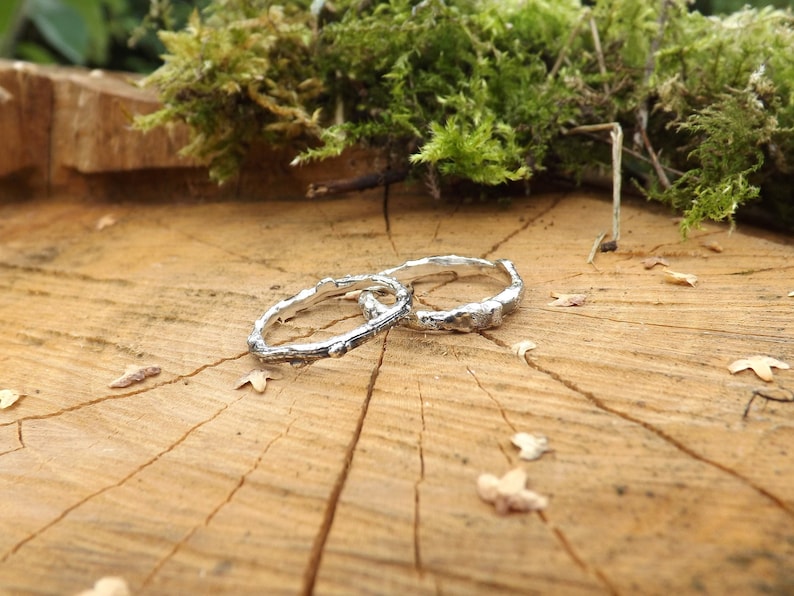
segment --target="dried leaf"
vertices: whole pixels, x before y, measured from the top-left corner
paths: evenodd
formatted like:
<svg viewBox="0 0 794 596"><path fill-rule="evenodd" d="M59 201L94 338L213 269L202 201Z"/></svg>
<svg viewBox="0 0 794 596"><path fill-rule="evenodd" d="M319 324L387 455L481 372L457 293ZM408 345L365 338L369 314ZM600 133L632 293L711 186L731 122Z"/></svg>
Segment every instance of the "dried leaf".
<svg viewBox="0 0 794 596"><path fill-rule="evenodd" d="M710 241L706 241L701 243L701 247L702 246L707 249L717 253L723 253L723 247L715 240Z"/></svg>
<svg viewBox="0 0 794 596"><path fill-rule="evenodd" d="M82 591L76 596L130 596L130 591L126 582L123 578L110 576L99 579L94 585L92 589Z"/></svg>
<svg viewBox="0 0 794 596"><path fill-rule="evenodd" d="M254 369L238 379L235 383L234 388L239 389L248 384L252 386L254 390L260 393L264 393L268 379L277 379L281 378L280 373L266 369Z"/></svg>
<svg viewBox="0 0 794 596"><path fill-rule="evenodd" d="M537 345L533 342L529 340L523 340L512 345L511 348L512 352L516 354L522 360L526 361L526 352L537 348Z"/></svg>
<svg viewBox="0 0 794 596"><path fill-rule="evenodd" d="M651 269L657 265L661 265L665 267L669 267L669 262L664 257L658 256L653 256L643 260L642 264L645 269Z"/></svg>
<svg viewBox="0 0 794 596"><path fill-rule="evenodd" d="M666 280L670 283L682 285L696 286L698 279L696 275L676 272L668 269L665 269Z"/></svg>
<svg viewBox="0 0 794 596"><path fill-rule="evenodd" d="M19 400L22 395L17 391L8 389L0 390L0 409L5 409L15 404Z"/></svg>
<svg viewBox="0 0 794 596"><path fill-rule="evenodd" d="M536 460L542 456L545 452L549 451L548 446L548 441L546 437L540 435L536 436L528 433L521 432L513 435L511 439L512 444L520 449L519 458L528 461Z"/></svg>
<svg viewBox="0 0 794 596"><path fill-rule="evenodd" d="M544 509L548 504L548 498L526 488L527 474L522 468L515 468L500 478L490 474L483 474L478 477L477 488L480 499L493 504L497 513L503 515L511 511L524 512Z"/></svg>
<svg viewBox="0 0 794 596"><path fill-rule="evenodd" d="M548 303L548 306L562 307L579 306L585 303L587 296L586 294L567 294L552 292L551 296L556 299L552 302Z"/></svg>
<svg viewBox="0 0 794 596"><path fill-rule="evenodd" d="M114 215L108 214L102 217L96 222L95 227L96 230L99 231L116 224L117 221Z"/></svg>
<svg viewBox="0 0 794 596"><path fill-rule="evenodd" d="M160 367L155 365L151 366L142 367L135 365L128 365L123 375L109 384L109 387L114 388L124 388L136 383L143 381L145 378L158 375L161 371Z"/></svg>
<svg viewBox="0 0 794 596"><path fill-rule="evenodd" d="M771 357L762 355L756 355L746 358L737 360L733 362L727 367L732 375L747 369L752 369L758 377L765 381L769 382L773 381L772 367L783 369L790 369L788 364Z"/></svg>

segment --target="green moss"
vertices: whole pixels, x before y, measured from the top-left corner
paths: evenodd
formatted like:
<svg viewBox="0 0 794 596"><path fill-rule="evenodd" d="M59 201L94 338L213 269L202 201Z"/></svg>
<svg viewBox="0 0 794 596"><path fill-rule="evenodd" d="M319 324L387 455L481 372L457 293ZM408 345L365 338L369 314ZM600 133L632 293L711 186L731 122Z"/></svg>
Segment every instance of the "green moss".
<svg viewBox="0 0 794 596"><path fill-rule="evenodd" d="M738 208L760 196L773 199L780 213L793 213L787 183L792 173L786 157L794 151L794 62L792 14L778 10L748 10L717 19L688 11L685 0L602 0L587 9L574 0L351 0L299 2L256 0L215 0L203 15L194 15L185 31L160 33L168 52L165 65L143 83L160 90L164 109L137 121L143 129L174 122L187 122L195 136L183 153L210 160L212 176L220 182L235 174L252 142L288 143L302 151L297 161L327 158L357 144L372 143L389 148L394 160L434 179L464 178L485 186L530 179L545 169L572 173L609 164L609 151L598 147L592 137L565 134L573 126L619 121L626 132L629 169L651 197L671 204L685 212L684 233L705 219L732 219Z"/></svg>

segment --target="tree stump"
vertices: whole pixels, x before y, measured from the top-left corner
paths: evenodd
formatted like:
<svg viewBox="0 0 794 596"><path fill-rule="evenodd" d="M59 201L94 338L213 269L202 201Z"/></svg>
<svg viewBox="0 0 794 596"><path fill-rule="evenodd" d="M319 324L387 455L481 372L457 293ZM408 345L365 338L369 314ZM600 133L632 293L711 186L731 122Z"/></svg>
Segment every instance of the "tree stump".
<svg viewBox="0 0 794 596"><path fill-rule="evenodd" d="M729 363L758 353L792 363L792 239L751 228L710 225L683 242L668 212L647 203L625 202L619 250L586 261L596 235L610 226L611 205L604 195L576 191L516 198L507 204L434 201L410 184L311 202L302 198L305 183L373 169L365 157L318 168L289 171L282 156L253 164L232 186L212 192L199 166L182 167L163 138L135 136L110 107L120 95L142 108L154 101L93 75L0 64L0 84L14 98L0 106L0 122L25 149L0 154L0 313L0 387L24 396L0 413L0 461L5 515L0 516L0 587L8 594L76 594L108 575L122 577L134 594L205 594L790 593L794 589L793 370L777 369L769 383L747 370L731 375ZM262 394L236 381L260 365L245 346L253 323L269 306L325 278L379 271L414 258L443 254L512 259L527 285L523 304L497 328L475 333L419 333L398 326L342 357L297 369L282 364ZM333 298L274 329L273 341L324 339L361 324L357 303ZM519 466L528 473L531 488L550 499L543 511L500 515L477 495L477 479L483 472L500 476ZM415 284L416 303L432 310L479 300L500 290L494 279L438 277ZM551 450L536 461L521 461L510 439L517 431L545 435ZM158 366L161 373L120 389L107 386L129 367ZM643 260L663 256L673 271L698 275L696 286L673 284L660 266L646 270ZM585 294L580 306L550 306L552 293ZM88 135L85 110L104 115L102 135ZM527 339L538 346L520 358L511 347ZM117 151L101 152L123 137Z"/></svg>
<svg viewBox="0 0 794 596"><path fill-rule="evenodd" d="M790 449L794 404L757 399L742 417L754 389L792 387L792 371L776 370L774 383L764 383L750 371L729 374L730 361L758 353L794 360L790 329L792 248L789 239L750 229L734 232L714 224L682 243L669 215L642 204L624 205L624 235L618 251L584 263L601 219L608 226L610 203L597 196L574 192L515 199L510 205L436 203L406 186L393 190L387 204L377 191L325 201L183 201L178 198L146 203L51 198L4 204L0 254L2 383L26 396L0 414L4 491L0 583L9 593L75 593L104 576L122 576L134 593L555 593L788 592L793 586L794 502ZM252 322L270 305L328 276L372 272L432 253L513 259L528 288L523 303L499 328L477 333L420 333L397 327L345 356L295 370L285 364L263 394L233 384L259 363L245 349ZM528 472L533 489L551 498L545 511L501 516L477 496L476 479L484 472L500 475L520 465ZM331 299L284 325L283 338L325 338L360 323L356 302ZM441 279L416 284L416 300L437 309L483 298L499 290L493 279ZM509 438L519 430L547 436L552 450L537 461L521 462ZM669 284L660 269L645 270L643 258L665 256L676 271L698 274L697 287ZM107 387L129 364L161 366L162 373L121 390ZM586 304L569 308L549 306L551 292L586 293ZM538 344L522 361L509 347L524 339ZM701 245L706 240L720 242L721 254Z"/></svg>

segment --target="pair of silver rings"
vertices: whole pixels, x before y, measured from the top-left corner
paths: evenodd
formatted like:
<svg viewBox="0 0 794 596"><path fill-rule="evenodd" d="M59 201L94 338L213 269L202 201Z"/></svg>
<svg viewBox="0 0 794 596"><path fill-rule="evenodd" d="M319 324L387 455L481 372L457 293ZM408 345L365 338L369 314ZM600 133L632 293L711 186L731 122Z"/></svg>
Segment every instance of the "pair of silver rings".
<svg viewBox="0 0 794 596"><path fill-rule="evenodd" d="M506 259L491 261L478 258L447 255L408 261L399 266L373 274L346 276L338 279L324 278L314 286L276 304L266 311L255 323L248 340L249 351L265 363L289 362L292 366L304 366L320 359L340 357L356 347L398 324L419 331L446 331L469 332L500 326L504 316L517 308L523 296L524 284L512 262ZM346 294L361 289L358 301L365 319L365 323L348 332L320 342L270 346L264 339L263 334L278 321L285 321L301 311L326 299ZM479 302L467 303L446 311L414 310L412 302L413 294L410 284L419 278L451 273L460 277L483 274L499 278L508 283L507 287L497 294ZM385 294L391 294L395 301L391 304L384 304L381 300Z"/></svg>

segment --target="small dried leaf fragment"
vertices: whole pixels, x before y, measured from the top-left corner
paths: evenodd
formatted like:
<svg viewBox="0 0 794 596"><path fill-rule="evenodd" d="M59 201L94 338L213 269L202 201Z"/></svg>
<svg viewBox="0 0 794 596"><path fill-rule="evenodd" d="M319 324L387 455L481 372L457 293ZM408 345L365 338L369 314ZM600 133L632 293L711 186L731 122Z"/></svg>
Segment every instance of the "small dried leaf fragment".
<svg viewBox="0 0 794 596"><path fill-rule="evenodd" d="M126 581L122 578L118 577L108 576L100 579L95 583L92 589L82 591L76 596L130 596L130 591Z"/></svg>
<svg viewBox="0 0 794 596"><path fill-rule="evenodd" d="M661 265L664 267L669 267L669 262L664 257L658 256L654 256L646 258L642 262L642 264L645 269L651 269L657 265Z"/></svg>
<svg viewBox="0 0 794 596"><path fill-rule="evenodd" d="M579 306L584 304L587 298L587 294L567 294L555 292L551 292L551 296L556 299L549 303L548 306L563 307Z"/></svg>
<svg viewBox="0 0 794 596"><path fill-rule="evenodd" d="M531 434L523 432L515 433L511 438L511 443L520 449L519 458L528 461L536 460L542 456L545 452L549 451L548 446L548 439L544 436Z"/></svg>
<svg viewBox="0 0 794 596"><path fill-rule="evenodd" d="M15 404L22 396L18 391L8 389L0 390L0 409L5 409Z"/></svg>
<svg viewBox="0 0 794 596"><path fill-rule="evenodd" d="M537 348L537 345L533 342L529 340L524 340L511 345L511 351L518 356L522 360L526 361L526 352Z"/></svg>
<svg viewBox="0 0 794 596"><path fill-rule="evenodd" d="M477 483L478 494L482 500L493 504L496 512L503 516L511 511L521 512L534 511L544 509L548 504L548 498L526 488L527 474L522 468L515 468L500 478L490 474L483 474L479 476Z"/></svg>
<svg viewBox="0 0 794 596"><path fill-rule="evenodd" d="M143 381L145 378L158 375L161 371L160 367L155 365L143 367L135 365L128 365L125 370L124 374L109 384L109 388L124 388L136 383Z"/></svg>
<svg viewBox="0 0 794 596"><path fill-rule="evenodd" d="M697 276L693 274L682 273L673 271L668 269L665 269L666 280L670 283L681 285L687 285L695 287L698 282Z"/></svg>
<svg viewBox="0 0 794 596"><path fill-rule="evenodd" d="M103 216L96 222L95 227L96 231L100 231L108 227L115 225L117 221L115 217L111 213Z"/></svg>
<svg viewBox="0 0 794 596"><path fill-rule="evenodd" d="M268 379L278 379L282 376L277 372L266 369L254 369L238 379L235 383L234 388L239 389L248 384L252 386L254 390L260 393L264 393Z"/></svg>
<svg viewBox="0 0 794 596"><path fill-rule="evenodd" d="M709 241L705 241L701 243L701 246L713 252L718 253L722 253L724 249L716 240L711 240Z"/></svg>
<svg viewBox="0 0 794 596"><path fill-rule="evenodd" d="M733 362L727 367L732 375L747 369L752 369L758 377L765 381L769 382L773 381L773 376L772 367L782 369L788 369L791 367L786 363L771 357L763 355L757 355L746 358L740 359Z"/></svg>

